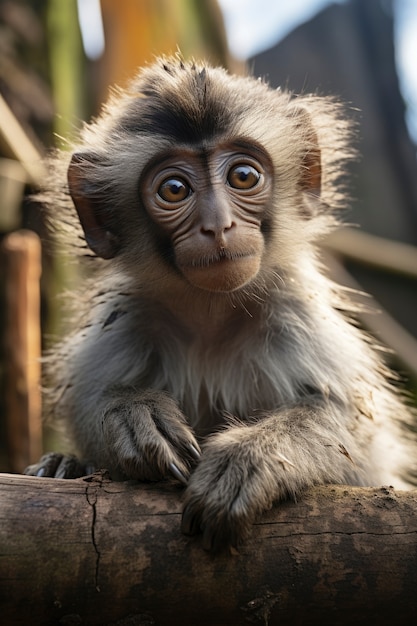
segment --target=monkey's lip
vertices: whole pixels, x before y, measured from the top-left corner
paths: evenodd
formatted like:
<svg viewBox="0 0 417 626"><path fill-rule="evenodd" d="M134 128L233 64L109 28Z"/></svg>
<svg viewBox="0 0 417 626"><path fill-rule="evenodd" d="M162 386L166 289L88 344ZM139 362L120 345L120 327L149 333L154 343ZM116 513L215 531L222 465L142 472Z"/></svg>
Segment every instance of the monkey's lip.
<svg viewBox="0 0 417 626"><path fill-rule="evenodd" d="M244 286L258 273L260 265L260 257L252 252L237 253L224 250L218 253L208 255L195 259L192 262L179 266L185 278L193 285L208 291L219 292L229 292L234 291Z"/></svg>
<svg viewBox="0 0 417 626"><path fill-rule="evenodd" d="M214 253L206 255L197 259L194 259L183 267L187 269L204 269L214 265L225 264L229 262L239 261L250 258L254 256L253 252L232 252L226 249L221 249Z"/></svg>

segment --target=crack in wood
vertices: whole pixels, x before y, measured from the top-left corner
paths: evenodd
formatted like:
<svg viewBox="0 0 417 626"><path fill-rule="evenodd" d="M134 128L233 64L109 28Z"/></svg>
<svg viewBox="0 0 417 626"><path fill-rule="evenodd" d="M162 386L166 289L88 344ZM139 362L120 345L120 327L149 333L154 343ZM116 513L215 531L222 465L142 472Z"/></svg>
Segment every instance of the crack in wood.
<svg viewBox="0 0 417 626"><path fill-rule="evenodd" d="M98 593L100 592L99 579L99 571L101 555L96 539L96 531L97 511L96 507L97 499L97 492L98 488L101 488L101 484L97 484L96 482L92 484L87 484L85 493L87 502L91 507L92 509L91 536L92 544L94 548L96 555L95 580L95 587Z"/></svg>

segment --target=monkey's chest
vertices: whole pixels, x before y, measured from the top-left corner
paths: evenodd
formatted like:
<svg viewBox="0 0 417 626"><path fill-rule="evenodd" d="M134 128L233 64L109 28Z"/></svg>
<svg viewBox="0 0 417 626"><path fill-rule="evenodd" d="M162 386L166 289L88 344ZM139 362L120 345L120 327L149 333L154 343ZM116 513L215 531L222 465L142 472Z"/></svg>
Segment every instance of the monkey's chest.
<svg viewBox="0 0 417 626"><path fill-rule="evenodd" d="M170 352L171 364L166 367L165 389L176 398L192 426L203 434L205 430L210 431L217 425L223 423L228 416L244 420L259 412L273 410L284 401L279 380L264 369L268 366L266 356L258 353L243 341L237 345L219 342L208 345L197 342L187 345L177 346L176 350Z"/></svg>

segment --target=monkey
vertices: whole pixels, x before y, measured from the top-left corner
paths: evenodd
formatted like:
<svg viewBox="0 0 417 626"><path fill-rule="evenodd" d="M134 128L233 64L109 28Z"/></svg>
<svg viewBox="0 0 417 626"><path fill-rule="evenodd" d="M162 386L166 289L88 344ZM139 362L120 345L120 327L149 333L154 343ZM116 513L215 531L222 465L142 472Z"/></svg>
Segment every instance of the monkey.
<svg viewBox="0 0 417 626"><path fill-rule="evenodd" d="M41 199L52 225L73 247L81 264L89 266L76 295L72 331L53 348L46 360L50 390L47 395L50 414L65 424L78 456L49 453L25 472L32 475L71 478L105 467L115 480L157 481L169 477L184 485L182 531L189 535L201 534L203 548L215 551L242 543L259 515L286 498L296 498L311 485L335 483L363 486L386 484L408 489L403 449L412 415L378 347L355 322L356 305L348 291L331 281L321 263L319 244L322 237L342 225L341 215L348 202L346 168L354 157L351 123L335 98L273 90L264 79L231 75L224 69L175 57L164 57L141 69L126 89L115 90L97 118L83 127L71 150L53 155Z"/></svg>

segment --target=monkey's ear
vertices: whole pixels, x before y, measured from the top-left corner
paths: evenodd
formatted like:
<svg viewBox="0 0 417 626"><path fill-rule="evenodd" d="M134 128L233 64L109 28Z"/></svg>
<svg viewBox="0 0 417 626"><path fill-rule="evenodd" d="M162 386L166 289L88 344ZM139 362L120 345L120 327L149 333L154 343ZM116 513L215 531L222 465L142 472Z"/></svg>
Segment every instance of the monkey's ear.
<svg viewBox="0 0 417 626"><path fill-rule="evenodd" d="M91 250L104 259L108 259L113 258L117 254L119 247L119 242L118 238L110 229L105 216L99 196L93 192L94 184L89 181L86 176L86 163L92 164L98 161L96 156L86 153L75 153L72 157L67 174L69 190L78 214L80 222L85 234L86 241Z"/></svg>
<svg viewBox="0 0 417 626"><path fill-rule="evenodd" d="M301 183L303 190L309 192L315 196L319 197L321 192L321 153L317 143L317 147L311 146L303 157L303 170L301 179Z"/></svg>
<svg viewBox="0 0 417 626"><path fill-rule="evenodd" d="M302 130L306 146L304 155L302 161L302 171L300 183L302 190L308 192L313 195L319 197L321 190L321 153L316 132L313 126L309 113L303 108L299 107L295 107L293 111L297 120L297 124Z"/></svg>

